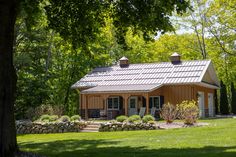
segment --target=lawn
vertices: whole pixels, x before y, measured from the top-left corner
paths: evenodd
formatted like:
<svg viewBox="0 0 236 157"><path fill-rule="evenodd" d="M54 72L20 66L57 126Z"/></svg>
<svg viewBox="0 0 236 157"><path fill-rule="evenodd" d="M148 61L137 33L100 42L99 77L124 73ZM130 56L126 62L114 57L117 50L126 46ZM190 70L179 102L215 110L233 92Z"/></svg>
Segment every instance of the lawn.
<svg viewBox="0 0 236 157"><path fill-rule="evenodd" d="M144 157L142 156L168 157L236 157L236 119L213 119L211 120L203 120L211 124L208 126L191 128L187 128L168 130L140 131L114 132L90 133L71 133L57 134L25 135L18 135L18 143L21 150L28 151L44 155L48 157L111 157Z"/></svg>

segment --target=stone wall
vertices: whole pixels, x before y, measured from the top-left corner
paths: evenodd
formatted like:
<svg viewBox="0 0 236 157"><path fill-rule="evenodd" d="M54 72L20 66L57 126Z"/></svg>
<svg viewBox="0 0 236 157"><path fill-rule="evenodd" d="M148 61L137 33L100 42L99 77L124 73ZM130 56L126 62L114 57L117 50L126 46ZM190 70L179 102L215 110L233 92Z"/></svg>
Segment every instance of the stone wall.
<svg viewBox="0 0 236 157"><path fill-rule="evenodd" d="M40 122L22 121L16 121L16 126L17 134L40 134L53 133L57 133L74 132L78 132L87 126L87 124L89 123L80 121L76 122L54 122L44 123Z"/></svg>
<svg viewBox="0 0 236 157"><path fill-rule="evenodd" d="M154 130L158 128L154 125L156 124L146 123L126 123L114 122L110 122L108 123L102 123L100 126L99 130L100 132L111 131L121 131L138 130Z"/></svg>

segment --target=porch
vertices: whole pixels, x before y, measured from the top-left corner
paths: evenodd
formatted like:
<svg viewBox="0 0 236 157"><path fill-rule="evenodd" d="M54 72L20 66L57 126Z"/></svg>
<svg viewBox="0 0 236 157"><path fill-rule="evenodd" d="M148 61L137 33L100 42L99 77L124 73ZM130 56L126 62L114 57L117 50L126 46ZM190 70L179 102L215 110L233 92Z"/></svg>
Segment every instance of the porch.
<svg viewBox="0 0 236 157"><path fill-rule="evenodd" d="M145 110L145 114L149 114L153 111L154 116L158 116L161 107L164 102L164 97L159 95L149 95L149 93L145 93L125 94L121 93L123 94L81 94L80 99L80 112L81 116L85 119L91 118L106 119L115 119L117 116L122 115L130 116L132 115L139 114L141 109Z"/></svg>

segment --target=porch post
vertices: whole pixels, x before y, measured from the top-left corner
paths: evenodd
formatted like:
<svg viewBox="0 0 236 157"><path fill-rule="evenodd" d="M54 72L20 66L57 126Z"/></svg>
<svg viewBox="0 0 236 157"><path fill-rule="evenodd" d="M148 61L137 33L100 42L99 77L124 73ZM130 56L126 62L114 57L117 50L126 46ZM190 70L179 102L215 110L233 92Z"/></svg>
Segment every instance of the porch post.
<svg viewBox="0 0 236 157"><path fill-rule="evenodd" d="M149 97L148 92L146 95L145 93L146 103L146 114L149 114Z"/></svg>
<svg viewBox="0 0 236 157"><path fill-rule="evenodd" d="M128 116L128 96L124 96L124 103L125 111L125 115Z"/></svg>
<svg viewBox="0 0 236 157"><path fill-rule="evenodd" d="M85 119L88 120L88 97L89 96L85 95Z"/></svg>

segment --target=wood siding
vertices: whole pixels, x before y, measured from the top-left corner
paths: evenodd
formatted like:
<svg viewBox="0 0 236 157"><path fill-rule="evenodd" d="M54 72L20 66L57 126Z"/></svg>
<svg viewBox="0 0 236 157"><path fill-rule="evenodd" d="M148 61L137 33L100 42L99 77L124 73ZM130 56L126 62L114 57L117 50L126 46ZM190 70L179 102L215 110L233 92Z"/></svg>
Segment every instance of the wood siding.
<svg viewBox="0 0 236 157"><path fill-rule="evenodd" d="M194 96L194 86L192 85L169 85L160 88L150 93L149 96L156 96L160 95L164 96L164 103L168 103L168 102L172 104L178 104L185 100L196 100L196 98Z"/></svg>
<svg viewBox="0 0 236 157"><path fill-rule="evenodd" d="M149 105L149 101L148 101L150 96L164 96L164 103L166 103L170 102L170 103L175 105L180 103L185 100L193 100L198 101L198 92L203 92L205 100L204 99L205 109L207 113L208 107L208 93L212 93L214 96L214 89L212 89L196 85L167 85L148 93L147 92L139 93L107 93L87 94L81 94L81 100L80 109L87 110L91 109L95 109L106 110L107 106L106 102L108 97L119 96L123 97L123 106L124 112L127 116L128 105L128 101L129 97L134 96L138 96L138 108L142 107L141 106L142 99L144 99L145 97L147 109Z"/></svg>

